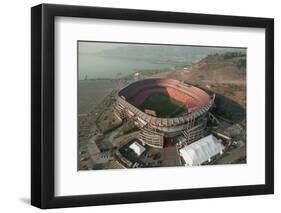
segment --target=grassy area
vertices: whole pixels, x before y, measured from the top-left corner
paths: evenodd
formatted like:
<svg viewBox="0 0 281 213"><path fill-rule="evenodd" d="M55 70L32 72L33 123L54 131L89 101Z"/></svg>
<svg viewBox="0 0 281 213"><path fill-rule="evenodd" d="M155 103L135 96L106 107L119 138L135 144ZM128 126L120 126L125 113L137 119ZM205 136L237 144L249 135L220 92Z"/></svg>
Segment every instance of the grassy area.
<svg viewBox="0 0 281 213"><path fill-rule="evenodd" d="M172 117L177 115L185 111L186 109L183 104L173 99L167 95L160 93L154 93L147 97L144 101L139 107L142 111L143 110L147 109L156 111L157 116L160 117Z"/></svg>

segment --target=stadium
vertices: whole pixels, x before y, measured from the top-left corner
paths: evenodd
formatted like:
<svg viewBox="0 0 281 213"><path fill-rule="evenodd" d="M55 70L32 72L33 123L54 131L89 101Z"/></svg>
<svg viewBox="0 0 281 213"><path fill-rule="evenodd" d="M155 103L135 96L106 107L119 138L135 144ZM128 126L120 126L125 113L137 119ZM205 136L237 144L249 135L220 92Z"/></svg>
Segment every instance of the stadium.
<svg viewBox="0 0 281 213"><path fill-rule="evenodd" d="M124 121L133 120L136 125L140 128L140 132L138 138L142 143L157 148L163 148L167 142L189 144L204 137L208 118L207 113L214 104L215 94L209 94L201 89L191 85L172 79L144 79L132 83L118 92L117 99L114 109L114 114L119 120Z"/></svg>

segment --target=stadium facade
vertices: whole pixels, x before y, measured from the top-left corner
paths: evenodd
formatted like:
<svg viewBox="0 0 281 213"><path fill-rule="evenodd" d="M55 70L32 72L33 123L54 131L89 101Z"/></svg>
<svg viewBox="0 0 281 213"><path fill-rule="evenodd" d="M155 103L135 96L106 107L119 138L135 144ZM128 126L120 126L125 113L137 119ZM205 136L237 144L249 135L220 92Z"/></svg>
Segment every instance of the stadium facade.
<svg viewBox="0 0 281 213"><path fill-rule="evenodd" d="M133 120L140 129L138 139L143 143L156 148L163 148L164 142L170 139L174 141L180 141L189 144L205 136L205 131L208 118L207 113L214 104L215 94L209 94L201 89L191 85L172 79L144 79L132 83L126 87L119 91L114 109L114 113L117 118L123 121L129 120ZM185 111L173 116L169 115L166 117L158 117L156 112L150 109L146 109L144 110L139 107L148 97L156 93L164 94L172 99L180 103L185 109Z"/></svg>

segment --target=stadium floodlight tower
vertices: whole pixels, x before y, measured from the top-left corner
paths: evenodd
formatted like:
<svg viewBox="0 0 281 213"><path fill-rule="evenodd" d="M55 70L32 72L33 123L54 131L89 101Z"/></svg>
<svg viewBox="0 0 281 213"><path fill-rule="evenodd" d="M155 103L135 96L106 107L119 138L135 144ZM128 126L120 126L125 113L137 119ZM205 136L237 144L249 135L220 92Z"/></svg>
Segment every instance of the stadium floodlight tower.
<svg viewBox="0 0 281 213"><path fill-rule="evenodd" d="M165 141L176 141L180 137L185 139L185 143L191 143L203 137L207 121L207 113L213 105L215 97L215 95L210 95L206 92L194 86L172 79L145 79L132 83L118 92L117 100L114 109L114 113L117 118L123 121L127 119L133 119L135 123L141 130L139 134L138 139L144 144L157 148L163 148Z"/></svg>

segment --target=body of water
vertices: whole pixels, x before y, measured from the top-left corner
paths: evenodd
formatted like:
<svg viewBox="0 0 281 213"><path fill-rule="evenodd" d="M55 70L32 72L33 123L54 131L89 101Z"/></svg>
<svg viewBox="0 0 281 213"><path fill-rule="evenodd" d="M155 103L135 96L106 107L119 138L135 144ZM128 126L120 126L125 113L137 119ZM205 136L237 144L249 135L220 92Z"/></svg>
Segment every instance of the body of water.
<svg viewBox="0 0 281 213"><path fill-rule="evenodd" d="M153 63L149 61L127 59L108 57L97 56L89 54L80 54L78 64L79 80L84 80L86 75L88 79L111 79L122 78L141 70L155 70L174 69L175 64L158 63Z"/></svg>

